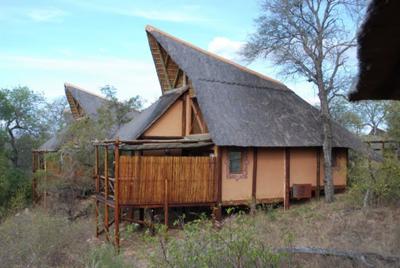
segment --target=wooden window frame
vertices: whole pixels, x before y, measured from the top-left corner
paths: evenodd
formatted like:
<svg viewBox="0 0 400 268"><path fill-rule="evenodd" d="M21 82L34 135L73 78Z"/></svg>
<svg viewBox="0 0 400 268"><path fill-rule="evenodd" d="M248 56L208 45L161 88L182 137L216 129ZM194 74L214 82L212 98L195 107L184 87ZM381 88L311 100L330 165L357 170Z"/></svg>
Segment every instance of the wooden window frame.
<svg viewBox="0 0 400 268"><path fill-rule="evenodd" d="M243 148L230 148L227 150L226 157L225 165L226 167L226 173L228 178L231 179L237 179L235 180L242 179L246 179L247 177L248 167L247 150ZM231 173L230 165L230 161L229 154L232 151L239 151L241 154L241 171L238 173Z"/></svg>

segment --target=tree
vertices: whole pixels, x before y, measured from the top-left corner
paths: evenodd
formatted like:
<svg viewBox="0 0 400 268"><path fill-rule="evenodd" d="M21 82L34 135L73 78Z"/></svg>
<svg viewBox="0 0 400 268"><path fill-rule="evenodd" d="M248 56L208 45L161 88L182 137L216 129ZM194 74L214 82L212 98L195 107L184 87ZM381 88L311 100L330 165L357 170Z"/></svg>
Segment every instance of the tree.
<svg viewBox="0 0 400 268"><path fill-rule="evenodd" d="M18 141L23 138L27 139L27 137L33 139L29 139L28 143L32 146L33 140L38 139L44 133L46 133L46 121L44 109L45 103L43 96L32 91L26 87L17 87L11 90L9 89L0 89L0 128L7 134L7 139L4 145L11 147L8 151L8 157L16 168L22 166L19 160L21 153L18 149Z"/></svg>
<svg viewBox="0 0 400 268"><path fill-rule="evenodd" d="M331 100L330 105L330 112L333 119L341 125L348 129L350 131L360 136L364 128L363 118L359 114L355 104L351 103L344 98L337 97Z"/></svg>
<svg viewBox="0 0 400 268"><path fill-rule="evenodd" d="M344 0L264 0L262 6L262 15L256 20L257 30L250 37L242 52L246 59L250 61L260 58L271 59L273 63L282 68L285 76L301 77L314 84L318 90L323 131L324 174L325 200L331 203L334 199L334 192L331 163L332 143L332 136L331 117L329 107L329 102L349 85L350 76L346 69L346 65L349 50L356 45L354 25L347 29L345 21L352 21L353 9L363 6L356 1ZM345 17L346 13L350 16Z"/></svg>
<svg viewBox="0 0 400 268"><path fill-rule="evenodd" d="M138 111L142 109L144 104L144 100L138 95L134 96L127 100L120 102L116 96L117 89L114 86L106 85L100 89L101 91L106 97L109 101L108 105L104 108L108 111L112 111L112 121L116 123L117 127L119 127L123 124L128 122L130 120L129 116L129 112L136 110Z"/></svg>
<svg viewBox="0 0 400 268"><path fill-rule="evenodd" d="M48 129L51 135L55 135L61 130L65 128L67 124L71 123L72 119L72 115L68 110L68 104L67 99L63 96L55 99L50 103L48 103L46 108L47 112L46 114L47 116L48 123L49 129Z"/></svg>
<svg viewBox="0 0 400 268"><path fill-rule="evenodd" d="M363 127L367 127L371 128L371 134L376 135L377 135L377 132L378 128L384 124L386 119L387 113L387 102L383 101L362 101L356 104L356 106L357 112L362 119L363 121Z"/></svg>
<svg viewBox="0 0 400 268"><path fill-rule="evenodd" d="M400 102L398 101L391 101L387 106L387 120L388 134L393 138L398 141L400 141Z"/></svg>

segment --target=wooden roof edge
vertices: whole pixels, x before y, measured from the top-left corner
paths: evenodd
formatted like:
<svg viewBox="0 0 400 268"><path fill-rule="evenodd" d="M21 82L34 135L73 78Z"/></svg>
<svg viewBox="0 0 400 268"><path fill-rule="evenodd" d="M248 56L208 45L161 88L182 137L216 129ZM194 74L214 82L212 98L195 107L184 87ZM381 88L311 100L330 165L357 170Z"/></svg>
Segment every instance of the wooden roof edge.
<svg viewBox="0 0 400 268"><path fill-rule="evenodd" d="M175 41L183 44L201 53L205 54L218 60L234 66L245 72L255 75L261 78L262 79L277 83L287 88L287 86L283 83L275 79L248 68L235 62L208 51L176 37L150 25L146 25L145 30L149 33L156 32L165 36Z"/></svg>
<svg viewBox="0 0 400 268"><path fill-rule="evenodd" d="M72 88L73 88L86 93L96 97L100 98L104 100L108 100L105 97L95 93L89 91L81 87L68 82L65 82L64 85L65 90L66 90L71 87Z"/></svg>

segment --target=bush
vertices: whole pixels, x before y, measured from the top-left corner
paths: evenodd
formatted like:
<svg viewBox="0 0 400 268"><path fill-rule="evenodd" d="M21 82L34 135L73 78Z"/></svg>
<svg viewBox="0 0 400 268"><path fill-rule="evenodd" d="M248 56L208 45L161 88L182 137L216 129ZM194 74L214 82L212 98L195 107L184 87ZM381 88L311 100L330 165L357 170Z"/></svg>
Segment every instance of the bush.
<svg viewBox="0 0 400 268"><path fill-rule="evenodd" d="M86 240L90 234L90 230L82 223L72 223L62 217L56 216L51 216L41 211L30 212L27 210L7 219L0 225L0 262L2 267L68 267L83 267L84 261L81 256L86 252L87 245Z"/></svg>
<svg viewBox="0 0 400 268"><path fill-rule="evenodd" d="M27 173L19 169L11 167L7 162L8 161L0 156L0 220L5 218L8 214L13 213L19 209L23 208L29 204L32 196L31 179Z"/></svg>
<svg viewBox="0 0 400 268"><path fill-rule="evenodd" d="M115 253L115 249L113 246L109 245L103 245L99 247L97 247L92 249L89 255L87 262L86 267L90 268L94 268L109 267L115 268L132 267L132 265L128 265L124 262L123 255L116 255Z"/></svg>
<svg viewBox="0 0 400 268"><path fill-rule="evenodd" d="M253 222L253 218L240 214L228 219L222 229L218 230L212 226L210 221L203 219L194 221L184 226L182 237L176 238L170 237L163 226L158 228L159 235L151 239L158 244L156 252L150 258L152 267L276 267L281 260L281 255L273 253L265 243L259 237Z"/></svg>
<svg viewBox="0 0 400 268"><path fill-rule="evenodd" d="M349 171L350 189L349 200L356 205L365 205L363 206L371 205L375 206L380 205L389 205L398 203L400 199L400 161L391 153L386 153L384 156L384 161L380 163L373 163L364 158L358 156L354 157Z"/></svg>

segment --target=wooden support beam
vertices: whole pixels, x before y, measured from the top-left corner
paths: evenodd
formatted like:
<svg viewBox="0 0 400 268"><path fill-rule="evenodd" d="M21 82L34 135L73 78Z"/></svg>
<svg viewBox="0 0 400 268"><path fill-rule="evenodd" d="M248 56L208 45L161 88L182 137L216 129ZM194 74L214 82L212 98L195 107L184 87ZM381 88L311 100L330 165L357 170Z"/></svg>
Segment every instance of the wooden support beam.
<svg viewBox="0 0 400 268"><path fill-rule="evenodd" d="M222 150L219 146L214 146L214 154L216 158L216 170L217 190L216 206L213 211L214 217L217 222L222 220Z"/></svg>
<svg viewBox="0 0 400 268"><path fill-rule="evenodd" d="M105 179L104 188L104 196L105 200L104 205L104 229L106 233L106 238L109 242L109 235L108 237L109 231L109 213L107 201L108 201L108 189L109 185L108 174L108 148L107 144L104 148L104 175Z"/></svg>
<svg viewBox="0 0 400 268"><path fill-rule="evenodd" d="M164 223L167 228L168 228L169 224L168 205L168 181L166 178L164 181Z"/></svg>
<svg viewBox="0 0 400 268"><path fill-rule="evenodd" d="M100 189L100 185L99 170L99 150L98 145L95 145L95 172L96 186L95 184L96 189L96 193L99 193Z"/></svg>
<svg viewBox="0 0 400 268"><path fill-rule="evenodd" d="M96 237L100 236L99 235L99 228L98 224L99 212L99 200L98 202L97 198L93 201L95 201L95 222L96 226L95 230L96 232Z"/></svg>
<svg viewBox="0 0 400 268"><path fill-rule="evenodd" d="M182 99L182 135L183 137L186 136L186 118L187 102L187 94L185 94Z"/></svg>
<svg viewBox="0 0 400 268"><path fill-rule="evenodd" d="M256 213L255 212L257 200L256 194L257 186L257 165L258 151L257 147L254 147L253 150L253 165L252 184L252 208L251 206L252 213Z"/></svg>
<svg viewBox="0 0 400 268"><path fill-rule="evenodd" d="M285 148L285 181L284 186L285 191L284 202L284 209L289 209L290 205L290 164L290 148Z"/></svg>
<svg viewBox="0 0 400 268"><path fill-rule="evenodd" d="M321 149L319 148L317 148L316 155L316 185L315 196L319 201L320 197L320 193L321 173L320 169L321 165Z"/></svg>
<svg viewBox="0 0 400 268"><path fill-rule="evenodd" d="M162 67L164 73L165 79L167 83L168 88L171 89L172 87L171 82L169 78L167 70L167 66L164 60L162 50L160 44L157 42L156 41L158 52L159 50L160 58L160 59Z"/></svg>
<svg viewBox="0 0 400 268"><path fill-rule="evenodd" d="M203 124L203 121L201 119L200 113L198 109L194 103L192 99L191 104L191 106L193 110L195 117L198 122L201 132L204 133L206 132L205 128Z"/></svg>
<svg viewBox="0 0 400 268"><path fill-rule="evenodd" d="M181 70L182 69L178 68L177 72L173 81L173 88L176 88L177 86L178 80L179 82L179 77Z"/></svg>
<svg viewBox="0 0 400 268"><path fill-rule="evenodd" d="M119 202L119 186L120 168L119 170L120 164L120 151L119 146L120 144L118 139L117 139L114 145L114 159L115 163L114 170L114 175L115 179L114 186L114 208L115 238L115 244L117 252L119 252L120 245L119 226L120 211Z"/></svg>

